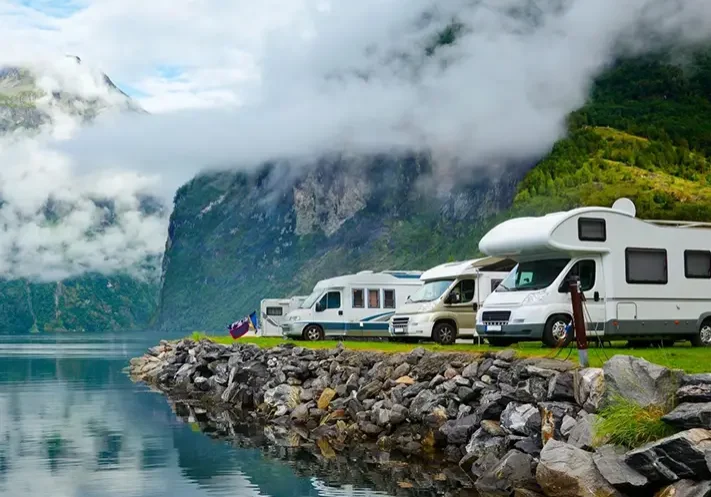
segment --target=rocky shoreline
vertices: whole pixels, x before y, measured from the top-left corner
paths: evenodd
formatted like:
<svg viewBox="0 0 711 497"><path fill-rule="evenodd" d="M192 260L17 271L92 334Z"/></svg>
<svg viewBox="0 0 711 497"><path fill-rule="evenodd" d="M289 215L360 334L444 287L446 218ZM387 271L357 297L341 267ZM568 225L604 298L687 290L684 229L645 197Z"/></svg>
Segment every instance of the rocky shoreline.
<svg viewBox="0 0 711 497"><path fill-rule="evenodd" d="M688 375L627 356L615 356L601 368L578 369L573 363L549 359L519 359L511 349L482 355L428 352L421 348L395 355L343 349L313 350L289 344L265 350L251 344L219 345L206 340L195 342L187 339L176 343L163 342L130 363L130 375L166 393L179 417L199 423L202 430L240 445L260 446L284 456L305 452L313 456L305 470L316 472L318 468L363 473L348 461L358 461L369 468L363 480L374 481L380 473L385 489L392 493L409 489L429 489L437 494L530 497L545 495L550 497L647 495L671 497L711 496L711 375ZM645 406L673 403L676 407L663 418L679 433L631 451L595 440L596 412L617 395Z"/></svg>

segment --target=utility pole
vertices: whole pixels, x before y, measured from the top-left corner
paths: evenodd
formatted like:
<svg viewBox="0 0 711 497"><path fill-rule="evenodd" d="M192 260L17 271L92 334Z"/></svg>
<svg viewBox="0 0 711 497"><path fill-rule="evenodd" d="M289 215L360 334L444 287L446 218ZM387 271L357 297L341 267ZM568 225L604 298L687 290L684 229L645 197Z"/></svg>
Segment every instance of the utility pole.
<svg viewBox="0 0 711 497"><path fill-rule="evenodd" d="M588 351L588 347L585 326L585 322L582 303L583 295L580 290L580 280L578 276L573 276L570 280L570 291L573 314L573 321L580 365L585 368L589 366Z"/></svg>

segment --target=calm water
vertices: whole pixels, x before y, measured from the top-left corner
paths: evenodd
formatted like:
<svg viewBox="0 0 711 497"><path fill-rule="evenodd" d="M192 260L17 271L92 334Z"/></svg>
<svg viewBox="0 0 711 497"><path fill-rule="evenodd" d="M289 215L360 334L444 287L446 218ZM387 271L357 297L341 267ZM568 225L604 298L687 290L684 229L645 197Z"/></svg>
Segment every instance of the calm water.
<svg viewBox="0 0 711 497"><path fill-rule="evenodd" d="M345 485L328 485L318 478L297 475L288 463L263 456L261 450L235 448L223 442L213 440L178 419L162 396L130 381L123 370L131 359L159 341L155 334L120 335L0 338L0 496L94 497L99 496L134 497L268 496L272 497L356 495L361 496L384 496L388 494Z"/></svg>

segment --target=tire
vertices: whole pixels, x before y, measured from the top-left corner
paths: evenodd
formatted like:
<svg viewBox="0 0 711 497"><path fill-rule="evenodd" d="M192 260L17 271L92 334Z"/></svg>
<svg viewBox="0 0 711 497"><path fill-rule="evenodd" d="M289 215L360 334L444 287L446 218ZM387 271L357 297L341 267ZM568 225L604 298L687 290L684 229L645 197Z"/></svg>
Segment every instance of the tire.
<svg viewBox="0 0 711 497"><path fill-rule="evenodd" d="M508 338L490 338L485 338L491 346L498 347L507 347L517 343L517 340Z"/></svg>
<svg viewBox="0 0 711 497"><path fill-rule="evenodd" d="M445 321L436 324L433 330L432 336L435 342L441 345L453 345L456 341L457 333L456 326L449 322Z"/></svg>
<svg viewBox="0 0 711 497"><path fill-rule="evenodd" d="M303 332L303 336L304 340L309 341L319 341L323 340L325 336L323 330L320 326L316 325L308 325Z"/></svg>
<svg viewBox="0 0 711 497"><path fill-rule="evenodd" d="M552 348L559 347L566 347L572 340L573 333L566 336L562 336L565 332L565 326L573 320L571 316L563 314L558 314L550 317L545 324L542 339L543 343L548 347Z"/></svg>
<svg viewBox="0 0 711 497"><path fill-rule="evenodd" d="M703 321L699 328L699 332L695 335L690 338L690 340L692 347L707 347L711 346L711 320L708 319Z"/></svg>

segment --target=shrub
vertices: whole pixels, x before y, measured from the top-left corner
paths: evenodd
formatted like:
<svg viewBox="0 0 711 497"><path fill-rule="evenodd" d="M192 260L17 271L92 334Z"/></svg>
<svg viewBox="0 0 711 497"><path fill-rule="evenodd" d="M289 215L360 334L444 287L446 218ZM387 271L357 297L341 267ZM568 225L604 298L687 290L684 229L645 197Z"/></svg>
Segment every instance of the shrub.
<svg viewBox="0 0 711 497"><path fill-rule="evenodd" d="M617 397L606 407L599 412L599 418L595 427L595 444L600 445L607 443L624 446L628 448L635 448L674 434L676 430L661 419L670 409L666 406L656 406L642 407L633 401L622 397Z"/></svg>

